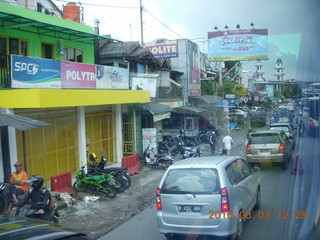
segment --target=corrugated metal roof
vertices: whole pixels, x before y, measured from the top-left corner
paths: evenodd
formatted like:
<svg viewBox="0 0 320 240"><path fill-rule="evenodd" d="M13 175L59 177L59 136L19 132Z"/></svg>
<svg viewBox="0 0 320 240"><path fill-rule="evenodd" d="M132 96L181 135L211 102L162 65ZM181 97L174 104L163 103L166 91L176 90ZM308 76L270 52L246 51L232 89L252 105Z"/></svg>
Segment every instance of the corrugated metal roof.
<svg viewBox="0 0 320 240"><path fill-rule="evenodd" d="M0 112L0 126L9 126L22 131L33 129L41 127L49 126L52 124L37 120L35 120L30 118L24 117L18 115Z"/></svg>
<svg viewBox="0 0 320 240"><path fill-rule="evenodd" d="M107 55L117 55L128 56L138 48L141 47L140 43L137 41L133 42L108 42L100 46L99 52L100 56Z"/></svg>

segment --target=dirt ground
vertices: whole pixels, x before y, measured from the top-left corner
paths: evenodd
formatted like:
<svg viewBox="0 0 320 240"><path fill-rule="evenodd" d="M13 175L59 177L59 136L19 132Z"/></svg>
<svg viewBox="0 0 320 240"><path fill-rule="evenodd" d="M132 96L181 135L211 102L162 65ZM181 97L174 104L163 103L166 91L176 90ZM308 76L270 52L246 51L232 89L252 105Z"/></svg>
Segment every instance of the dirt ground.
<svg viewBox="0 0 320 240"><path fill-rule="evenodd" d="M71 230L85 233L94 239L96 239L112 230L143 210L155 202L156 190L161 178L164 174L165 170L148 166L144 166L139 170L139 174L131 175L131 187L123 192L118 194L115 198L111 199L97 193L79 193L70 199L68 195L60 195L64 200L68 202L68 207L59 210L60 217L59 222L60 225Z"/></svg>

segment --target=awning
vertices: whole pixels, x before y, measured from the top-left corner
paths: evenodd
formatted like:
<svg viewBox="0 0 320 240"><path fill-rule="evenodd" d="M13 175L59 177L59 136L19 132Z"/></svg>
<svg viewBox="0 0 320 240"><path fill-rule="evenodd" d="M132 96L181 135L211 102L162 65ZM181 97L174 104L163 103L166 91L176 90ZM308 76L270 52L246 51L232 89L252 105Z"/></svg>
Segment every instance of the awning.
<svg viewBox="0 0 320 240"><path fill-rule="evenodd" d="M5 3L1 4L0 16L0 20L4 22L2 27L9 29L19 29L22 31L30 32L43 35L41 36L55 36L59 35L61 39L65 39L73 41L80 41L96 39L111 39L110 37L95 34L78 29L66 26L62 23L70 23L74 25L78 23L73 23L64 19L60 19L52 16L47 16L45 18L40 14L45 15L35 11L26 11L22 12L27 16L23 16L17 11L14 9L20 9L16 6L9 5ZM50 17L54 20L55 24L50 23ZM68 37L62 36L67 33ZM120 40L112 39L112 40L116 41ZM83 29L86 27L82 26ZM29 28L32 26L34 28ZM81 26L79 23L78 26ZM16 12L9 12L14 11Z"/></svg>
<svg viewBox="0 0 320 240"><path fill-rule="evenodd" d="M167 78L167 80L179 87L181 87L181 84L174 80L170 78Z"/></svg>
<svg viewBox="0 0 320 240"><path fill-rule="evenodd" d="M171 116L171 112L167 112L165 113L153 114L153 121L156 122L164 119L172 117Z"/></svg>
<svg viewBox="0 0 320 240"><path fill-rule="evenodd" d="M135 109L137 111L138 111L143 114L150 114L150 112L153 116L153 118L154 122L159 121L166 118L170 118L171 116L171 112L172 110L170 106L164 104L154 103L143 103L139 104L136 104Z"/></svg>
<svg viewBox="0 0 320 240"><path fill-rule="evenodd" d="M171 112L172 110L170 106L163 104L155 103L149 102L151 103L146 103L136 104L135 109L135 110L140 111L144 111L148 112L152 114L157 114L162 113Z"/></svg>
<svg viewBox="0 0 320 240"><path fill-rule="evenodd" d="M49 126L52 124L37 120L13 114L6 113L0 112L0 126L9 126L22 131L33 129L41 127Z"/></svg>
<svg viewBox="0 0 320 240"><path fill-rule="evenodd" d="M190 111L188 112L200 113L206 110L204 110L204 109L196 107L190 107L184 106L186 107L180 107L172 109L176 112L183 113L185 113L187 110L187 112Z"/></svg>
<svg viewBox="0 0 320 240"><path fill-rule="evenodd" d="M194 96L190 97L189 95L189 100L192 105L198 107L203 107L214 106L215 104L215 102L222 101L224 100L224 98L219 96L206 95L203 95L199 96Z"/></svg>

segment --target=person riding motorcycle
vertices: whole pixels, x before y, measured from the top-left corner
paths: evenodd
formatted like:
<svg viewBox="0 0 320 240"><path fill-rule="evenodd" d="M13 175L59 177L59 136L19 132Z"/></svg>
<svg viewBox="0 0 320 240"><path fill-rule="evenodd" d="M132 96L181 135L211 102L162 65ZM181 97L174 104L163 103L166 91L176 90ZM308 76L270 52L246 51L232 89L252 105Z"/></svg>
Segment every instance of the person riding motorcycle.
<svg viewBox="0 0 320 240"><path fill-rule="evenodd" d="M50 193L48 189L44 187L43 188L44 181L42 176L38 175L35 175L30 178L29 178L28 182L31 183L32 187L27 192L24 198L18 203L17 208L17 214L21 208L30 200L31 200L31 205L30 209L35 210L37 211L33 214L28 215L28 217L35 218L39 218L45 220L50 221L50 218L51 212L49 208L50 200Z"/></svg>

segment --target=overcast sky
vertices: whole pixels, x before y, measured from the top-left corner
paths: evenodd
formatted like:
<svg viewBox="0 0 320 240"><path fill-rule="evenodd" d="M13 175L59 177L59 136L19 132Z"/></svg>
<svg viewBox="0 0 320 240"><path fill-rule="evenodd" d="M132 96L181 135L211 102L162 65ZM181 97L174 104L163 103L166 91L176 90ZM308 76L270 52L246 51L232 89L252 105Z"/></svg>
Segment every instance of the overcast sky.
<svg viewBox="0 0 320 240"><path fill-rule="evenodd" d="M309 3L319 1L317 0L216 0L142 0L142 4L144 8L143 15L143 30L144 42L150 42L158 38L175 39L187 38L199 44L200 51L207 51L207 45L206 41L208 32L213 31L216 25L220 30L225 30L225 25L229 25L229 30L236 29L236 25L240 24L241 29L247 29L251 28L250 23L254 23L254 28L266 28L269 30L270 44L277 44L270 46L270 51L277 52L278 56L270 56L270 60L266 65L274 66L275 60L283 54L290 54L297 55L299 50L296 46L300 44L300 39L297 33L313 24L310 12L315 7ZM101 35L111 34L111 37L123 41L141 41L140 20L140 0L81 0L83 10L85 23L93 27L97 18L100 22L99 27L99 31ZM57 1L53 0L59 6L67 4L67 1L61 0ZM290 34L289 38L284 39L280 36L284 34Z"/></svg>

